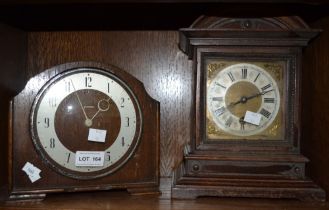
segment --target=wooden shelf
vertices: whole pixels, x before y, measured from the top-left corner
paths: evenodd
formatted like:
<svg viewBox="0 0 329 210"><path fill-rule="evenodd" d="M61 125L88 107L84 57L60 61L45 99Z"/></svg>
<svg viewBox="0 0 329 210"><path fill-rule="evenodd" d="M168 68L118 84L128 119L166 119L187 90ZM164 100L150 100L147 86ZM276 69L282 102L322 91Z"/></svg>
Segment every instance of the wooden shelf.
<svg viewBox="0 0 329 210"><path fill-rule="evenodd" d="M140 210L156 209L167 210L210 210L214 209L237 210L261 210L280 209L291 210L295 209L306 210L325 210L329 209L329 203L316 203L302 202L294 200L282 200L260 199L253 199L205 198L201 198L194 200L173 200L165 199L160 196L131 196L124 192L117 191L119 192L97 192L89 193L67 194L55 194L48 197L41 203L4 203L0 204L0 209L16 210L20 209L24 210L25 209L34 210L45 209L49 210L53 209L60 210L68 209L72 210L85 209L101 209Z"/></svg>

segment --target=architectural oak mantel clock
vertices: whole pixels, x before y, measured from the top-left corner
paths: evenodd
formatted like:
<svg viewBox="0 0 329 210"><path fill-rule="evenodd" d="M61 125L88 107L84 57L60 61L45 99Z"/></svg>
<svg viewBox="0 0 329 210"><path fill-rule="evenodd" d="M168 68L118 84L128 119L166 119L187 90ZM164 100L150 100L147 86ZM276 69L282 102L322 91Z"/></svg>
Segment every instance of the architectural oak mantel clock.
<svg viewBox="0 0 329 210"><path fill-rule="evenodd" d="M320 31L310 29L299 17L259 18L225 18L202 16L194 22L190 28L184 28L180 30L180 47L193 61L194 80L193 85L195 104L193 104L191 128L194 132L189 146L186 147L183 161L175 172L172 198L195 198L199 196L265 197L274 198L297 198L303 200L325 200L325 192L305 176L305 165L309 160L302 155L300 150L301 138L301 65L302 48Z"/></svg>
<svg viewBox="0 0 329 210"><path fill-rule="evenodd" d="M158 193L159 179L159 103L151 98L146 92L142 83L129 74L118 68L108 65L91 62L76 62L56 66L37 75L30 79L23 91L13 99L11 104L10 155L9 200L43 199L47 193L56 192L68 192L92 190L127 189L131 194L146 193Z"/></svg>

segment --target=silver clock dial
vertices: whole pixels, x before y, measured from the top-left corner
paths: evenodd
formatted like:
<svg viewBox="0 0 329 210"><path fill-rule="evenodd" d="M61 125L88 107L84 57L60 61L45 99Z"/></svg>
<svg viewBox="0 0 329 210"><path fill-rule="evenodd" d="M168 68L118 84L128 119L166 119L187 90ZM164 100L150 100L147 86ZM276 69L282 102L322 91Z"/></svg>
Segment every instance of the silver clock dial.
<svg viewBox="0 0 329 210"><path fill-rule="evenodd" d="M271 125L277 114L280 106L280 95L278 86L276 82L268 72L260 67L249 63L239 63L227 67L220 71L212 80L208 82L207 95L207 111L208 115L220 129L230 134L241 136L248 136L258 134ZM245 121L245 118L247 111L252 112L255 116L260 118L259 123L253 124Z"/></svg>

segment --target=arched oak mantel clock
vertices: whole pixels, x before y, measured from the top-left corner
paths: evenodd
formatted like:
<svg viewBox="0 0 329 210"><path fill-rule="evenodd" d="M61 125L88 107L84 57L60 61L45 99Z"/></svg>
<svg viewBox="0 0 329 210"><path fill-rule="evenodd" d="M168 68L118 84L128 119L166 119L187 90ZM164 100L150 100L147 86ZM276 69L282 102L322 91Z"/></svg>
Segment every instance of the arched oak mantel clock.
<svg viewBox="0 0 329 210"><path fill-rule="evenodd" d="M194 82L193 80L194 101L191 120L193 134L190 143L186 148L183 160L175 172L172 193L172 198L195 198L199 196L293 198L304 200L325 200L325 192L305 176L305 165L309 160L302 155L300 150L301 138L301 70L302 49L320 31L310 29L299 17L253 18L223 18L207 16L202 16L193 23L191 27L181 29L179 46L193 62Z"/></svg>
<svg viewBox="0 0 329 210"><path fill-rule="evenodd" d="M93 62L74 62L53 67L31 78L23 91L14 98L11 103L10 130L10 153L9 200L24 200L43 199L47 193L118 189L127 189L131 194L158 193L159 177L159 103L150 97L145 90L143 84L130 74L114 66Z"/></svg>

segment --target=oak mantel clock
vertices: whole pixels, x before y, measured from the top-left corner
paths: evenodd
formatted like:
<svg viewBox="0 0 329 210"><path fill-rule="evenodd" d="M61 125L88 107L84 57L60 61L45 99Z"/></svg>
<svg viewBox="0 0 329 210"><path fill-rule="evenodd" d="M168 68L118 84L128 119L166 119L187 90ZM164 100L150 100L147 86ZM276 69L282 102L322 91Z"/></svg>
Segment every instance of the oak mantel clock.
<svg viewBox="0 0 329 210"><path fill-rule="evenodd" d="M186 147L183 161L175 172L172 198L195 198L199 196L265 197L274 198L297 198L303 200L325 200L325 192L305 176L305 165L309 160L302 155L300 150L301 138L301 56L302 48L320 31L310 29L299 17L253 18L225 18L202 16L194 22L190 28L184 28L180 30L180 47L193 62L194 79L193 86L194 95L191 128L194 132L190 144Z"/></svg>
<svg viewBox="0 0 329 210"><path fill-rule="evenodd" d="M47 193L56 192L119 189L127 189L131 194L146 193L157 193L159 180L159 103L150 97L146 92L142 83L126 72L113 66L92 62L75 62L56 66L37 75L30 79L24 90L11 101L10 156L9 200L43 199Z"/></svg>

